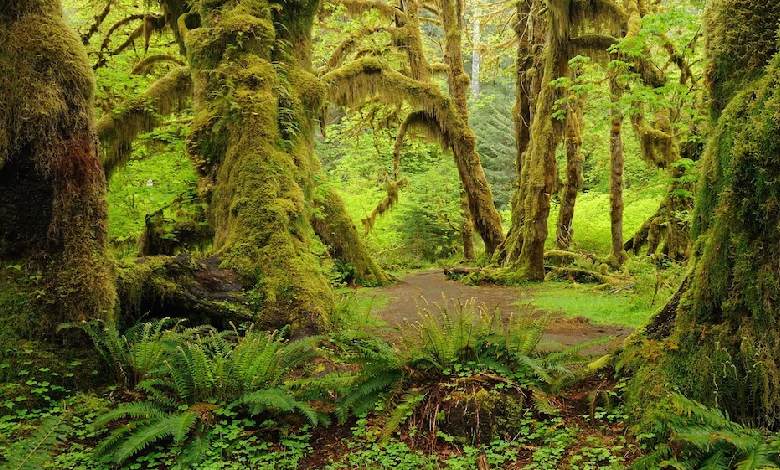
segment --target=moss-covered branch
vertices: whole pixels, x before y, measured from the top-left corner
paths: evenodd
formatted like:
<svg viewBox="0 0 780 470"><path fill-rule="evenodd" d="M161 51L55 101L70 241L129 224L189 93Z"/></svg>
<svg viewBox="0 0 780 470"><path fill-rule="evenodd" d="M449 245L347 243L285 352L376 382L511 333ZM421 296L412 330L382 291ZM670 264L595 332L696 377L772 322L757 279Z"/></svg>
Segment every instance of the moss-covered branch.
<svg viewBox="0 0 780 470"><path fill-rule="evenodd" d="M155 64L162 62L172 62L180 66L184 66L185 64L181 58L177 56L166 54L162 54L158 55L151 55L138 62L134 67L131 72L132 75L143 75L149 73L149 72Z"/></svg>
<svg viewBox="0 0 780 470"><path fill-rule="evenodd" d="M321 188L326 190L315 199L316 210L311 217L311 224L320 240L329 248L330 256L355 269L354 282L359 285L370 286L385 285L389 280L384 272L374 261L359 236L356 227L348 216L343 201L331 188Z"/></svg>
<svg viewBox="0 0 780 470"><path fill-rule="evenodd" d="M133 142L140 133L149 132L161 124L161 120L174 112L182 110L188 105L192 90L192 82L189 67L180 67L173 70L155 82L138 98L124 105L114 112L105 115L97 124L98 137L103 147L102 162L106 175L110 177L114 170L126 163L130 156Z"/></svg>

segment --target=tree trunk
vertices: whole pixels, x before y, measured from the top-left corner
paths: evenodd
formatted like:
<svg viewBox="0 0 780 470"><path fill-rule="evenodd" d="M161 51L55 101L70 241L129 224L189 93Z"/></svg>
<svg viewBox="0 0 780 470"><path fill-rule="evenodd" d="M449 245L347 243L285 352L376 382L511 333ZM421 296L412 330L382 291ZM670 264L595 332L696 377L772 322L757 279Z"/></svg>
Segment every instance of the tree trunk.
<svg viewBox="0 0 780 470"><path fill-rule="evenodd" d="M348 216L342 199L332 190L328 190L314 200L318 210L313 213L310 220L315 232L328 248L331 256L354 268L355 272L354 284L366 286L376 286L388 283L388 277L381 268L377 265L360 239L356 227Z"/></svg>
<svg viewBox="0 0 780 470"><path fill-rule="evenodd" d="M10 276L0 276L0 307L3 311L2 320L12 328L29 324L29 329L19 333L32 339L54 334L59 323L112 318L115 295L110 264L107 258L107 212L105 178L98 158L93 113L94 82L84 49L79 39L63 22L60 0L7 0L0 8L0 261L0 270L12 265L24 271L27 282L9 282ZM5 303L5 295L17 296L19 310Z"/></svg>
<svg viewBox="0 0 780 470"><path fill-rule="evenodd" d="M465 261L476 261L476 253L473 240L473 231L474 225L469 211L468 196L465 190L462 187L460 193L461 208L463 220L460 232L462 237L463 249L463 256Z"/></svg>
<svg viewBox="0 0 780 470"><path fill-rule="evenodd" d="M557 223L556 247L560 250L568 250L573 239L573 220L576 198L583 185L583 171L584 157L581 151L582 143L582 132L583 118L582 101L576 96L571 104L567 114L566 123L566 151L567 157L566 182L563 192Z"/></svg>
<svg viewBox="0 0 780 470"><path fill-rule="evenodd" d="M516 101L513 111L517 151L516 160L517 187L520 188L520 177L522 173L523 161L530 142L530 130L537 99L541 86L541 77L539 72L543 58L543 45L545 37L543 22L537 15L531 15L536 2L517 2L516 7L517 20L515 24L515 31L518 44L516 60ZM524 223L524 199L518 189L513 195L511 201L511 225L504 244L494 258L495 263L511 266L519 257L523 244L521 229Z"/></svg>
<svg viewBox="0 0 780 470"><path fill-rule="evenodd" d="M453 144L453 151L461 180L468 196L469 207L475 227L485 243L486 254L491 257L496 249L505 241L499 214L494 205L492 193L486 179L476 147L476 139L469 125L467 102L468 76L464 70L462 56L461 33L463 25L462 11L455 0L440 0L442 26L445 32L445 51L444 60L448 67L448 83L455 106L463 122L463 135Z"/></svg>
<svg viewBox="0 0 780 470"><path fill-rule="evenodd" d="M780 64L777 60L776 32L780 23L780 4L754 0L716 0L709 5L707 30L712 129L703 159L692 232L696 237L687 280L677 301L673 300L665 311L669 320L661 318L657 322L673 324L667 333L651 337L648 331L630 344L623 362L635 376L628 388L629 407L641 416L663 407L667 400L658 400L671 385L691 399L726 410L732 419L774 429L780 428L780 303L778 297L780 262L780 203L780 165L776 162L780 149L778 116L780 112Z"/></svg>
<svg viewBox="0 0 780 470"><path fill-rule="evenodd" d="M310 217L313 210L313 176L318 166L313 153L314 120L324 97L324 86L310 73L311 27L320 2L313 0L284 1L278 9L261 2L204 1L194 3L187 20L179 23L199 26L184 32L188 58L193 77L195 117L188 141L188 151L204 178L202 189L210 202L209 219L216 232L214 246L224 258L223 264L233 268L252 285L247 294L256 322L268 327L280 327L289 323L296 334L319 331L327 322L327 315L334 305L331 290L318 262L309 249Z"/></svg>
<svg viewBox="0 0 780 470"><path fill-rule="evenodd" d="M522 217L513 217L513 222L523 223L516 229L522 241L522 248L516 261L513 266L520 278L528 280L544 280L544 246L547 236L547 220L550 209L550 200L557 178L557 170L555 152L562 133L562 121L553 118L554 104L560 96L560 90L550 82L564 75L568 60L565 39L557 29L551 27L546 30L547 35L540 92L536 101L530 132L529 145L521 164L518 205L522 208Z"/></svg>
<svg viewBox="0 0 780 470"><path fill-rule="evenodd" d="M610 208L611 230L611 252L608 259L608 264L617 269L628 259L623 247L623 215L624 209L623 194L624 152L621 133L624 116L619 107L619 101L622 91L617 81L617 76L610 76L610 88L612 107L610 111L611 117L610 142Z"/></svg>

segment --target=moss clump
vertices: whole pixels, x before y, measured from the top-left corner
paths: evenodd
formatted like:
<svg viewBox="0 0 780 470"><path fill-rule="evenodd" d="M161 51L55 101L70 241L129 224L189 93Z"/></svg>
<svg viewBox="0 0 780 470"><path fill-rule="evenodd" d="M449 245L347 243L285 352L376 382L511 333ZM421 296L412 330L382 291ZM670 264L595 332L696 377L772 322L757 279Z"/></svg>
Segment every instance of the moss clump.
<svg viewBox="0 0 780 470"><path fill-rule="evenodd" d="M104 175L97 156L92 109L94 86L86 55L78 38L64 23L59 0L13 0L0 7L0 218L3 222L0 232L0 260L25 259L33 271L41 272L43 293L35 301L40 308L41 320L33 329L40 332L52 332L59 322L112 317L114 294L111 269L106 259L107 229L107 212Z"/></svg>
<svg viewBox="0 0 780 470"><path fill-rule="evenodd" d="M263 1L201 0L190 5L201 19L184 34L193 81L195 117L187 148L204 180L201 189L209 204L208 218L215 230L214 247L220 254L223 267L233 270L249 282L246 294L248 309L256 322L271 327L291 324L296 334L319 330L326 322L333 305L332 293L318 261L309 249L310 217L313 211L314 175L318 166L313 154L313 125L323 99L323 88L309 72L310 31L318 3L310 1L284 2L277 9Z"/></svg>
<svg viewBox="0 0 780 470"><path fill-rule="evenodd" d="M688 282L672 310L670 333L653 340L665 342L654 363L636 362L634 407L646 409L653 401L640 390L655 388L660 384L674 383L687 397L727 410L732 418L776 429L780 426L780 355L780 302L778 296L780 265L780 166L777 157L780 153L780 59L776 56L765 70L752 70L754 77L748 81L745 75L737 74L731 80L715 85L714 97L739 82L742 89L721 112L717 100L713 105L718 120L705 151L702 180L695 215L696 240ZM712 4L711 18L726 14L747 17L767 12L766 3L720 1ZM759 54L763 49L763 34L744 35L735 48L752 51L753 40ZM734 31L715 29L713 37L728 41L737 40L731 35L743 27L729 22ZM720 42L711 45L716 66L723 60ZM774 32L780 22L779 15L768 27ZM650 347L645 343L628 348L642 351ZM751 67L752 56L744 56L744 67ZM739 70L739 61L732 70ZM628 352L635 357L642 353Z"/></svg>

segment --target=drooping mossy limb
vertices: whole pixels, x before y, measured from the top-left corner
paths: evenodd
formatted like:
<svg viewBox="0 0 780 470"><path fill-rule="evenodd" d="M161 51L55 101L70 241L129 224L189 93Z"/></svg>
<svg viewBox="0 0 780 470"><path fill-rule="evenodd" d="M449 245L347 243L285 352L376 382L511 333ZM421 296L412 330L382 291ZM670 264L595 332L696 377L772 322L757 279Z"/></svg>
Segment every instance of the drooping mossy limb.
<svg viewBox="0 0 780 470"><path fill-rule="evenodd" d="M168 116L173 112L180 111L188 105L192 90L192 82L189 67L178 67L153 83L142 95L111 113L106 114L97 122L97 133L103 148L102 161L104 171L109 178L116 169L126 164L132 152L132 144L140 133L152 131L161 124L161 119Z"/></svg>
<svg viewBox="0 0 780 470"><path fill-rule="evenodd" d="M414 107L424 112L438 127L440 135L448 137L448 143L453 152L460 176L469 197L469 206L477 231L486 243L486 252L491 253L503 242L503 235L499 216L492 203L493 199L477 154L474 150L473 134L466 124L450 98L444 95L436 84L423 82L410 78L386 66L381 60L374 58L362 58L323 76L323 80L329 85L328 91L331 99L338 104L347 105L358 103L375 96L380 96L385 102L393 104L406 101Z"/></svg>

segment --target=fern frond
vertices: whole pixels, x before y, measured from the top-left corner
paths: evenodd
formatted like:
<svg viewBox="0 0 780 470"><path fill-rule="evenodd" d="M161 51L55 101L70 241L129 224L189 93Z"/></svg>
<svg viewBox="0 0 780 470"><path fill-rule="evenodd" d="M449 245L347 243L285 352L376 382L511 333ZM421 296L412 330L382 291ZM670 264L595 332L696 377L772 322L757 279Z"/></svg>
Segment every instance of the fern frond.
<svg viewBox="0 0 780 470"><path fill-rule="evenodd" d="M67 414L63 413L48 418L43 421L32 435L28 438L12 444L7 450L6 458L8 462L1 467L5 470L43 470L43 464L51 461L51 456L57 445L63 438L70 428L66 424Z"/></svg>
<svg viewBox="0 0 780 470"><path fill-rule="evenodd" d="M183 412L185 413L174 414L155 421L143 427L134 430L116 450L111 459L116 463L122 463L155 442L167 437L173 438L175 442L180 442L186 439L197 419L197 414L193 412Z"/></svg>

